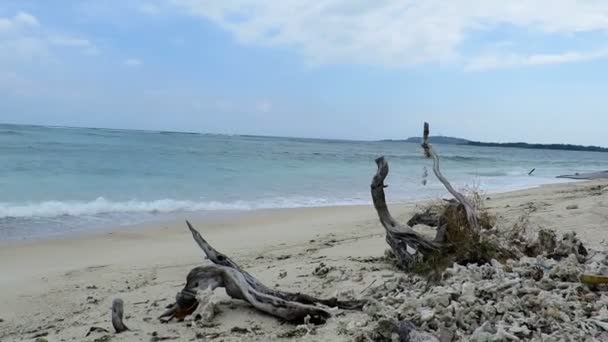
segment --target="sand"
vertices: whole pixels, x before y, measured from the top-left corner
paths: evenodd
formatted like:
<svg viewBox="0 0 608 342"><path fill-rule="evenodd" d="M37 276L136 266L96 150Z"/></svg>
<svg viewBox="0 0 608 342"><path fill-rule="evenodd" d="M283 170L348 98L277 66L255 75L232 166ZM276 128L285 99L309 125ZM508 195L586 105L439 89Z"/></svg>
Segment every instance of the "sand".
<svg viewBox="0 0 608 342"><path fill-rule="evenodd" d="M205 262L202 253L193 241L182 219L176 221L86 235L41 241L0 243L0 341L31 341L42 335L48 341L93 341L109 334L113 341L148 341L164 336L175 340L260 341L286 340L295 327L251 309L246 303L229 299L221 289L213 296L220 311L211 322L194 322L191 317L184 322L161 323L156 319L181 288L190 269ZM363 297L369 285L394 276L399 270L379 259L387 248L382 228L371 205L359 206L263 210L225 217L204 218L188 217L210 243L236 261L266 284L290 291L300 291L323 297L348 292ZM549 185L537 188L487 196L486 206L498 216L499 226L509 227L523 215L529 215L531 227L551 228L559 232L575 231L588 246L596 249L605 248L608 226L608 181L592 181ZM298 337L308 341L348 341L351 337L339 334L340 328L364 314L356 312L342 312L334 310L335 317L309 335ZM125 301L126 323L132 330L118 335L111 334L110 311L111 302L117 296ZM422 203L392 204L390 208L398 220L405 222ZM92 326L107 329L110 333L96 332L84 337ZM312 272L322 264L329 271L317 276Z"/></svg>

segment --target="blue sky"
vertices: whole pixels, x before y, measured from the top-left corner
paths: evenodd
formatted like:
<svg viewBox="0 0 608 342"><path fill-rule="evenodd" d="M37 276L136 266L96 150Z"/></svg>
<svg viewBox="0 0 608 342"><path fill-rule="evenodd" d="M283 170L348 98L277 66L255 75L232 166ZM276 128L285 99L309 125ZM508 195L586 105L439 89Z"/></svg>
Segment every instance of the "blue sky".
<svg viewBox="0 0 608 342"><path fill-rule="evenodd" d="M433 132L479 140L557 142L607 146L608 102L608 1L543 0L531 1L413 0L257 0L199 1L195 0L57 1L3 0L0 4L0 122L247 134L357 139L402 138L418 134L423 120L431 122Z"/></svg>

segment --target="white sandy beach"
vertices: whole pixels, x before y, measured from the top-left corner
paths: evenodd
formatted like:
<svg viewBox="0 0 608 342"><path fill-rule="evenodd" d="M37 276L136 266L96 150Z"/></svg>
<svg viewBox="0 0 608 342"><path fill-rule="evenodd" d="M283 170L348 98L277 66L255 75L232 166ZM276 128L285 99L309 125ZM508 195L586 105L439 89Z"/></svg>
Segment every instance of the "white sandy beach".
<svg viewBox="0 0 608 342"><path fill-rule="evenodd" d="M113 341L150 341L153 336L173 338L180 341L212 339L227 341L263 341L280 340L295 327L249 308L247 303L230 299L220 290L215 291L221 312L210 322L193 322L192 317L183 322L160 323L157 318L182 287L189 269L205 263L202 252L194 242L183 221L80 236L41 241L2 243L0 250L0 341L31 341L42 335L47 341L94 341L106 333L93 333L86 338L87 331L94 326L109 329ZM382 262L370 262L365 259L382 256L388 247L384 239L384 232L371 205L358 206L268 210L253 211L230 218L194 219L193 223L212 245L229 256L266 284L290 291L299 291L323 297L352 290L357 296L376 280L388 279L399 273L393 266ZM594 181L543 186L538 188L488 196L487 207L498 215L498 226L508 227L525 213L530 212L530 226L551 228L559 232L575 231L588 248L602 248L608 236L608 181ZM334 310L334 317L325 325L317 328L314 335L303 336L301 340L318 341L349 341L349 336L338 334L338 325L357 320L361 312L341 312ZM115 336L111 331L110 312L111 301L118 296L125 301L126 323L132 330ZM416 204L393 205L391 209L398 220L405 222L415 210ZM330 271L324 276L312 275L322 262Z"/></svg>

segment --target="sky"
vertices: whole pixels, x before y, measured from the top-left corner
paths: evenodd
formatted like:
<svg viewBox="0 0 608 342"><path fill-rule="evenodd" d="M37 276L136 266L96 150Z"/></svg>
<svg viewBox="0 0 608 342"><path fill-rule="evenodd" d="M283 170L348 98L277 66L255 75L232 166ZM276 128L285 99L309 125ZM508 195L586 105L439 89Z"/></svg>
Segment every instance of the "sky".
<svg viewBox="0 0 608 342"><path fill-rule="evenodd" d="M52 1L2 0L0 4L0 122L12 123L308 137L350 139L400 139L420 134L423 121L430 121L432 133L486 141L516 141L608 145L608 1L600 0L474 0L254 0L117 0L113 1L63 0Z"/></svg>

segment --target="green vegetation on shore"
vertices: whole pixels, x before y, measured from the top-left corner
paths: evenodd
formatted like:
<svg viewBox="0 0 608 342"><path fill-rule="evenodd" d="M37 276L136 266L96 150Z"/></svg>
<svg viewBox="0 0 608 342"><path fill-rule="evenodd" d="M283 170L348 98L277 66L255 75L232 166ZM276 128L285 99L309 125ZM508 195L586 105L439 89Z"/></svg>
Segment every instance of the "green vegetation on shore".
<svg viewBox="0 0 608 342"><path fill-rule="evenodd" d="M463 145L490 147L505 147L514 148L535 149L558 150L583 151L604 152L608 152L608 148L596 146L589 146L566 144L533 144L522 142L504 143L488 142L472 141L465 139L453 137L439 136L433 136L429 138L433 143L438 144ZM398 140L410 143L422 143L422 137L411 137L405 140ZM397 140L389 140L393 142Z"/></svg>

